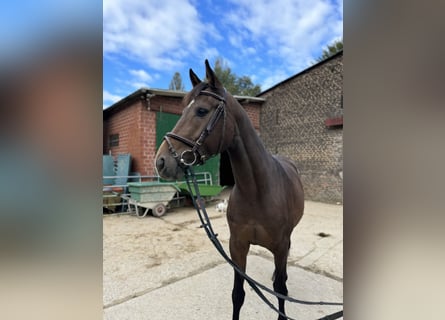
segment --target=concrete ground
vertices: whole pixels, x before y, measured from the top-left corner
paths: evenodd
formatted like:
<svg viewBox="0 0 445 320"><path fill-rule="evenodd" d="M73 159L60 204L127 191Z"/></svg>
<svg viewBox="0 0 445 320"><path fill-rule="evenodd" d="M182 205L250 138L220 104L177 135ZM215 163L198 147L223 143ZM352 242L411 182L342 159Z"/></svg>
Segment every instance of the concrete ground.
<svg viewBox="0 0 445 320"><path fill-rule="evenodd" d="M220 256L207 237L203 229L199 227L199 220L193 207L170 209L162 218L148 216L142 219L132 215L125 214L104 215L103 222L103 260L103 289L104 319L196 319L231 319L232 308L231 297L233 278L233 270ZM343 231L342 206L307 201L305 205L305 213L300 223L294 230L288 264L288 284L289 296L299 299L317 301L343 302ZM252 246L248 256L247 273L256 280L272 288L273 261L272 256L266 249L256 246ZM241 313L241 319L277 319L277 314L259 299L246 282L246 298ZM286 312L290 317L301 320L317 319L343 309L342 306L312 306L286 303ZM229 235L225 214L217 212L214 203L207 206L214 229L227 252ZM266 295L276 306L276 298ZM221 198L228 197L228 192L222 194Z"/></svg>

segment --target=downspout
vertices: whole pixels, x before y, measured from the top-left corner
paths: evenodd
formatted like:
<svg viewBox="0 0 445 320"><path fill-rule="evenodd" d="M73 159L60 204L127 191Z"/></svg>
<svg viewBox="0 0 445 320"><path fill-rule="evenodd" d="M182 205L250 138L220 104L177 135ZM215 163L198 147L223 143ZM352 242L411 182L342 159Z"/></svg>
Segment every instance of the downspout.
<svg viewBox="0 0 445 320"><path fill-rule="evenodd" d="M149 91L148 90L144 90L141 96L141 98L144 102L146 108L149 112L151 110L150 107L150 99L156 96L155 94L149 93Z"/></svg>

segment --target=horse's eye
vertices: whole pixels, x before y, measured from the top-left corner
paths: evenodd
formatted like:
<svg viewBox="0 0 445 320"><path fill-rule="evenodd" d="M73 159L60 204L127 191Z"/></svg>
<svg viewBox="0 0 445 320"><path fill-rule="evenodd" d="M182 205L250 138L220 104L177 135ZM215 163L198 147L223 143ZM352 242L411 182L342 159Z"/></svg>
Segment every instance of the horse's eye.
<svg viewBox="0 0 445 320"><path fill-rule="evenodd" d="M203 117L207 115L209 111L210 110L208 110L204 108L198 108L196 111L196 115L199 117Z"/></svg>

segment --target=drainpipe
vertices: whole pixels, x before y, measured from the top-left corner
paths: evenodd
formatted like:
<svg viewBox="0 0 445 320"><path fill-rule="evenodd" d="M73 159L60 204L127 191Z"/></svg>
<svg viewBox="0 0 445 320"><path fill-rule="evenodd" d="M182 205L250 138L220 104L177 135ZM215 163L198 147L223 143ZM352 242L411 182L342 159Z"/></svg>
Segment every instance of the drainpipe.
<svg viewBox="0 0 445 320"><path fill-rule="evenodd" d="M150 99L156 96L157 95L149 93L147 90L144 90L142 96L141 94L141 99L145 102L145 106L147 110L150 110Z"/></svg>

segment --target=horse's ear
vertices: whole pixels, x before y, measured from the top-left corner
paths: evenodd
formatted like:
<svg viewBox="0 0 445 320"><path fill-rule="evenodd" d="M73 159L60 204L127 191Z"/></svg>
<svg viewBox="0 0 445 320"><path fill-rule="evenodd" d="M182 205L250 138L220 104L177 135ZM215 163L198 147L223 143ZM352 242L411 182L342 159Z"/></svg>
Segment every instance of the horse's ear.
<svg viewBox="0 0 445 320"><path fill-rule="evenodd" d="M199 78L190 67L189 73L190 79L192 83L193 87L194 87L200 83L202 82Z"/></svg>
<svg viewBox="0 0 445 320"><path fill-rule="evenodd" d="M207 59L205 60L206 70L206 77L208 82L210 86L214 88L218 88L222 87L222 85L216 76L214 72L211 68L209 63Z"/></svg>

